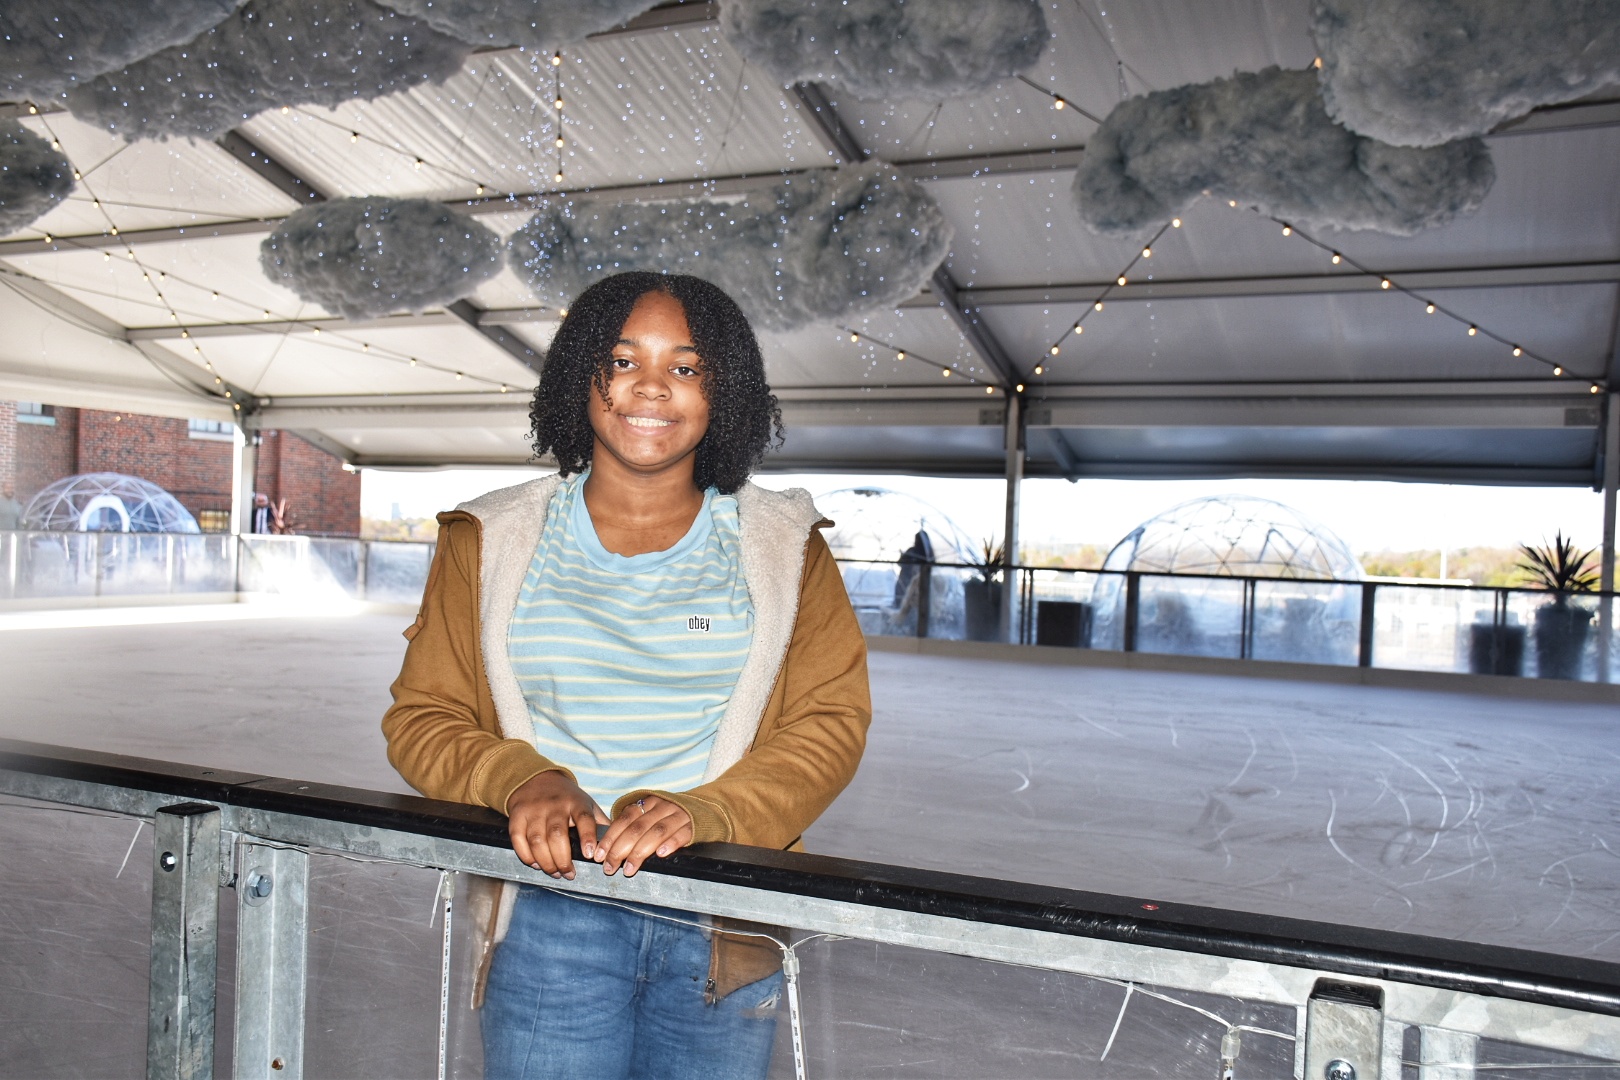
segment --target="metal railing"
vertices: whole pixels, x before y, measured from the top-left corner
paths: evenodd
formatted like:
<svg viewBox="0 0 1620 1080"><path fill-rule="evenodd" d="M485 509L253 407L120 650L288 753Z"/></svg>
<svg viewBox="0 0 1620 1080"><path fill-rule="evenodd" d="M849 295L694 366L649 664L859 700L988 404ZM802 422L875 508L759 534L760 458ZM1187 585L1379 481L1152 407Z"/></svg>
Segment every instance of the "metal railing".
<svg viewBox="0 0 1620 1080"><path fill-rule="evenodd" d="M864 982L839 986L873 1020L918 983L945 978L992 1014L1008 988L1005 965L1063 983L1037 1006L1064 1030L1082 1021L1080 985L1124 991L1116 1017L1112 998L1089 1021L1113 1026L1101 1055L1106 1063L1132 999L1170 1011L1198 1032L1149 1031L1155 1069L1183 1076L1193 1056L1214 1076L1400 1078L1413 1065L1420 1080L1455 1080L1487 1069L1544 1070L1620 1067L1620 965L1587 959L883 865L718 844L700 845L658 861L633 878L609 877L587 862L576 881L552 880L515 860L501 816L470 806L31 744L0 742L0 826L8 829L8 869L0 888L16 894L69 853L43 850L31 864L26 838L42 831L37 819L18 826L24 810L87 812L150 824L150 939L145 1064L147 1077L207 1078L215 1068L217 1005L231 998L230 1068L236 1078L295 1078L310 1070L307 1044L340 1026L318 1015L314 979L330 962L331 912L315 921L320 863L421 869L438 875L431 932L441 938L430 973L438 1020L423 1052L436 1058L394 1068L443 1077L477 1075L477 1056L458 1053L454 1033L470 1028L458 967L477 963L456 933L466 921L459 875L497 878L582 896L797 928L783 945L794 1054L779 1054L777 1073L807 1076L854 1028L801 1023L801 953L832 937L882 950ZM0 1004L18 1016L30 994L45 994L51 956L90 954L88 977L105 959L58 926L12 958ZM92 1075L93 1040L67 1039L43 1052L23 1024L0 1026L0 1069L53 1052L59 1074ZM403 1008L407 988L365 972L348 983L377 999L346 1006L367 1016ZM12 934L30 917L60 919L60 898L3 895ZM382 919L391 896L363 891L347 896L346 918L357 926ZM323 1070L363 1075L363 1030L345 1030L350 1041ZM969 977L936 974L944 956L992 962ZM1087 1075L1142 1075L1140 1058L1119 1067L1094 1062ZM1033 1033L1041 1020L1025 1001L1016 1026ZM220 954L222 922L234 929L234 959ZM838 1074L882 1065L844 1056ZM397 939L370 957L409 947ZM903 984L881 981L904 966Z"/></svg>
<svg viewBox="0 0 1620 1080"><path fill-rule="evenodd" d="M1620 681L1620 650L1615 593L1556 594L1540 590L1383 580L1343 581L1013 567L1010 621L1003 623L1002 593L1008 574L962 564L840 559L845 582L867 634L1067 646L1106 650L1607 682ZM63 597L162 596L232 593L303 599L414 603L420 598L435 548L433 543L267 535L0 532L0 602Z"/></svg>
<svg viewBox="0 0 1620 1080"><path fill-rule="evenodd" d="M867 634L1051 645L1107 650L1611 682L1620 674L1620 636L1615 633L1616 593L1557 593L1542 590L1384 580L1333 580L1014 567L1010 623L1002 620L1002 598L1008 572L962 564L840 559L846 584Z"/></svg>
<svg viewBox="0 0 1620 1080"><path fill-rule="evenodd" d="M164 597L227 593L251 593L292 597L412 603L420 598L436 544L295 535L239 534L180 534L0 531L0 600L12 601L53 598Z"/></svg>

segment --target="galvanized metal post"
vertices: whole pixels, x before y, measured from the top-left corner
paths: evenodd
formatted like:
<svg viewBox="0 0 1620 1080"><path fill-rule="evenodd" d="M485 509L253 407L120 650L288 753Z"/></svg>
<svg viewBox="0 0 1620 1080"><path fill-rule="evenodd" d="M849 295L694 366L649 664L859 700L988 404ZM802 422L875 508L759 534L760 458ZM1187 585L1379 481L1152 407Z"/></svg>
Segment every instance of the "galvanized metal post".
<svg viewBox="0 0 1620 1080"><path fill-rule="evenodd" d="M240 1080L296 1080L303 1076L308 924L307 901L309 855L305 851L242 843L238 850L238 903L234 1075Z"/></svg>
<svg viewBox="0 0 1620 1080"><path fill-rule="evenodd" d="M1384 1029L1382 989L1377 986L1324 980L1318 981L1308 1001L1305 1037L1304 1076L1331 1080L1379 1080L1383 1063L1382 1042Z"/></svg>
<svg viewBox="0 0 1620 1080"><path fill-rule="evenodd" d="M1375 609L1376 583L1364 582L1361 587L1361 601L1358 666L1365 668L1372 667L1375 631Z"/></svg>
<svg viewBox="0 0 1620 1080"><path fill-rule="evenodd" d="M152 901L147 1080L210 1080L213 1074L217 938L217 893L220 883L220 809L208 804L186 803L159 809L154 816L155 838Z"/></svg>

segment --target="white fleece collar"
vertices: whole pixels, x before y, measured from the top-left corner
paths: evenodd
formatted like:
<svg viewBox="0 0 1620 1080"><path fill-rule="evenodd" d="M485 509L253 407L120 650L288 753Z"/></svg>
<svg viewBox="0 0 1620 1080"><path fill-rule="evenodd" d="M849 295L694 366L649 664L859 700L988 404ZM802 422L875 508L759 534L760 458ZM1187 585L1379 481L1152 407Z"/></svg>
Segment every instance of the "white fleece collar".
<svg viewBox="0 0 1620 1080"><path fill-rule="evenodd" d="M738 505L742 569L755 617L751 647L716 734L703 780L712 781L741 758L751 746L786 655L796 621L806 546L811 530L822 518L807 492L799 488L776 492L746 482L735 494ZM507 738L532 741L532 722L521 688L508 660L508 630L526 574L539 543L549 503L561 480L554 475L486 494L457 507L481 521L480 584L480 649L502 733Z"/></svg>

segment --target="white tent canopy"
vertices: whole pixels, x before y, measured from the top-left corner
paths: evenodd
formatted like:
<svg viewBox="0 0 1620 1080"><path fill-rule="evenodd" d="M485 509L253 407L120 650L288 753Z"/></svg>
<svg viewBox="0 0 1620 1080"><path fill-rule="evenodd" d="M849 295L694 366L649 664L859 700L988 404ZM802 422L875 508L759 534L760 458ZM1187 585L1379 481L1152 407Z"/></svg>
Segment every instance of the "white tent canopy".
<svg viewBox="0 0 1620 1080"><path fill-rule="evenodd" d="M68 202L0 244L0 397L240 420L249 428L293 430L357 465L497 464L527 461L527 398L556 319L507 269L453 308L355 324L302 301L261 274L257 247L278 220L302 204L347 195L422 196L465 207L502 236L522 223L540 196L605 190L640 199L743 192L778 182L783 174L874 156L923 182L955 228L954 248L931 288L899 307L846 324L761 337L790 433L772 468L1002 475L1009 413L1023 420L1028 476L1331 476L1590 485L1599 482L1603 388L1620 384L1615 322L1620 311L1620 95L1539 110L1488 137L1499 179L1479 212L1409 239L1355 231L1321 236L1345 261L1259 214L1210 199L1194 205L1117 287L1140 244L1096 237L1081 225L1068 191L1084 145L1125 88L1133 94L1265 67L1305 68L1313 59L1308 0L1145 0L1115 8L1067 0L1047 6L1052 42L1028 77L963 100L871 103L842 98L832 86L779 87L720 36L712 3L673 3L564 51L563 65L515 49L477 52L450 81L367 102L264 112L217 141L124 142L60 112L3 107L61 147L84 177ZM1107 290L1106 302L1054 359L1047 349ZM1488 333L1425 310L1403 287L1432 298ZM1564 377L1511 352L1504 340L1560 364ZM563 149L555 150L554 78L561 80ZM1054 109L1049 90L1079 108Z"/></svg>

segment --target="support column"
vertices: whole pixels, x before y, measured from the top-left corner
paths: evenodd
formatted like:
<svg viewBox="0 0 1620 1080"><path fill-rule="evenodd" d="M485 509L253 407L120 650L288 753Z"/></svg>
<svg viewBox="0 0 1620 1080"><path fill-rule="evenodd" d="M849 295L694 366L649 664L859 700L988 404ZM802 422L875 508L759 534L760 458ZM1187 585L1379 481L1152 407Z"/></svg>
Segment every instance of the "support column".
<svg viewBox="0 0 1620 1080"><path fill-rule="evenodd" d="M1001 642L1016 641L1014 612L1017 590L1014 567L1017 562L1021 490L1025 461L1025 432L1022 396L1015 392L1008 392L1006 400L1005 428L1006 478L1005 513L1003 536L1003 582L999 628Z"/></svg>
<svg viewBox="0 0 1620 1080"><path fill-rule="evenodd" d="M1615 591L1617 491L1620 486L1620 390L1607 394L1606 413L1603 425L1603 511L1600 588L1607 592ZM1598 668L1599 682L1613 682L1617 674L1612 669L1611 659L1614 650L1615 620L1615 603L1612 596L1605 596L1600 602L1599 616L1600 622Z"/></svg>
<svg viewBox="0 0 1620 1080"><path fill-rule="evenodd" d="M234 536L251 531L257 460L257 450L254 444L254 436L239 424L234 430L232 461L232 485L230 531Z"/></svg>

